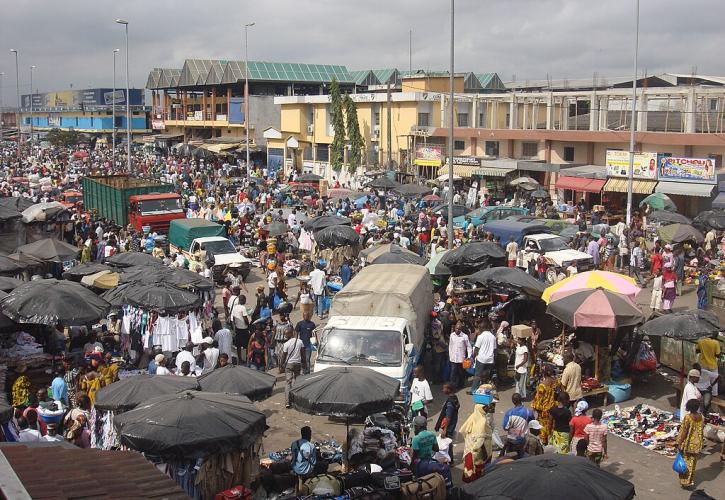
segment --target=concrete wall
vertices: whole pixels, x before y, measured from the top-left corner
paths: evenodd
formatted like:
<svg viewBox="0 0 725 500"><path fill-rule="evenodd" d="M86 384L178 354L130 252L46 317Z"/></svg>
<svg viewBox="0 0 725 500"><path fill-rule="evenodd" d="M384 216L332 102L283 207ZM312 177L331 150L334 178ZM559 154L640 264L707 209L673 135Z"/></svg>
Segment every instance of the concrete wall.
<svg viewBox="0 0 725 500"><path fill-rule="evenodd" d="M249 103L249 109L250 117L249 121L251 129L254 135L254 143L258 145L264 145L266 140L263 136L264 130L269 127L273 127L279 131L281 124L281 106L274 103L274 96L250 96Z"/></svg>

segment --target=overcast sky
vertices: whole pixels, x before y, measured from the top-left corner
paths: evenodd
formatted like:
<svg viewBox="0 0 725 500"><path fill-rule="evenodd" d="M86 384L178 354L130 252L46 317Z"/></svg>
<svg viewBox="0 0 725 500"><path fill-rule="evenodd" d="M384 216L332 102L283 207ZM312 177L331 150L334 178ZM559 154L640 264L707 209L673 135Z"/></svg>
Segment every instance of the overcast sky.
<svg viewBox="0 0 725 500"><path fill-rule="evenodd" d="M0 72L4 72L3 97L8 106L15 103L15 69L11 47L20 50L20 93L29 92L29 65L36 65L33 86L40 91L112 86L112 48L120 48L117 73L119 86L125 83L124 27L113 22L118 16L129 20L131 86L144 86L151 67L181 67L185 58L244 59L243 23L256 22L249 35L249 56L251 60L337 64L353 69L408 67L408 32L413 29L413 68L418 69L447 69L449 49L449 0L121 0L116 2L93 0L8 0L0 4ZM456 71L497 72L504 81L547 78L591 78L594 72L609 77L631 75L635 0L456 0ZM640 45L640 70L650 74L664 71L690 73L694 66L700 74L725 75L725 33L721 24L725 16L725 0L641 0Z"/></svg>

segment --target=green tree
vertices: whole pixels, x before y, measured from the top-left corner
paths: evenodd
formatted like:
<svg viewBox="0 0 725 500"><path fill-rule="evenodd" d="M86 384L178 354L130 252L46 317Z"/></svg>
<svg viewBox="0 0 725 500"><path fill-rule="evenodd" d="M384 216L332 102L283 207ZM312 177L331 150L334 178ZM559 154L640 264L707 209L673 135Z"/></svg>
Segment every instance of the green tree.
<svg viewBox="0 0 725 500"><path fill-rule="evenodd" d="M332 169L338 172L342 169L346 139L345 127L343 109L343 100L337 80L333 78L330 88L330 102L331 100L330 114L333 130L333 141L331 145L331 153L330 162Z"/></svg>
<svg viewBox="0 0 725 500"><path fill-rule="evenodd" d="M48 132L46 139L53 147L71 147L77 145L80 140L80 133L75 130L69 130L67 131L55 128Z"/></svg>
<svg viewBox="0 0 725 500"><path fill-rule="evenodd" d="M348 171L354 174L362 162L362 152L365 146L364 140L360 132L356 103L353 100L349 94L345 94L344 103L347 120L347 132L350 149L348 160Z"/></svg>

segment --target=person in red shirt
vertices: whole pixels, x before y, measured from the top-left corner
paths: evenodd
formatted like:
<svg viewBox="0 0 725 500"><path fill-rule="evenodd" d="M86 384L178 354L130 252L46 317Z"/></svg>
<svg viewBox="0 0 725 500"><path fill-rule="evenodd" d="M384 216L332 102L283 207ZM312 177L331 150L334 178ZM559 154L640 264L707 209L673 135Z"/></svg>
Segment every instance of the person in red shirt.
<svg viewBox="0 0 725 500"><path fill-rule="evenodd" d="M586 438L586 434L583 429L589 424L592 423L592 419L586 414L588 407L588 403L582 399L577 403L574 416L570 419L569 446L570 451L577 451L577 443L581 440Z"/></svg>
<svg viewBox="0 0 725 500"><path fill-rule="evenodd" d="M654 276L656 271L662 270L664 260L661 253L659 241L657 241L650 257L650 273Z"/></svg>

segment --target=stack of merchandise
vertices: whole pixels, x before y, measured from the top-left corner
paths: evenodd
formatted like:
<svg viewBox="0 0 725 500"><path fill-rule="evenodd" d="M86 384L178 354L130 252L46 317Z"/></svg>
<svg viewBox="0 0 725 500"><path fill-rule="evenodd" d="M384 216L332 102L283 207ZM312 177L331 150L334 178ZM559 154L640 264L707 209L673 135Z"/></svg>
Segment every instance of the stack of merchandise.
<svg viewBox="0 0 725 500"><path fill-rule="evenodd" d="M4 388L8 386L6 386L6 377L8 369L8 365L4 363L0 363L0 388ZM7 394L5 390L1 390L0 393L0 405L9 406L9 403L7 398Z"/></svg>
<svg viewBox="0 0 725 500"><path fill-rule="evenodd" d="M677 454L676 442L679 431L680 423L674 419L674 415L670 412L660 410L645 404L641 404L621 409L616 404L615 409L604 413L603 422L607 424L610 432L622 438L668 457L673 457Z"/></svg>
<svg viewBox="0 0 725 500"><path fill-rule="evenodd" d="M45 366L52 357L48 354L44 353L42 345L36 342L34 337L24 332L19 332L11 336L7 337L0 350L0 363L4 363L10 367L14 367L18 362L23 361L29 367Z"/></svg>
<svg viewBox="0 0 725 500"><path fill-rule="evenodd" d="M287 277L296 277L299 273L301 265L300 261L296 259L290 259L285 261L283 265L284 275Z"/></svg>
<svg viewBox="0 0 725 500"><path fill-rule="evenodd" d="M603 386L600 381L592 377L583 377L581 384L582 391L586 393L599 388Z"/></svg>

